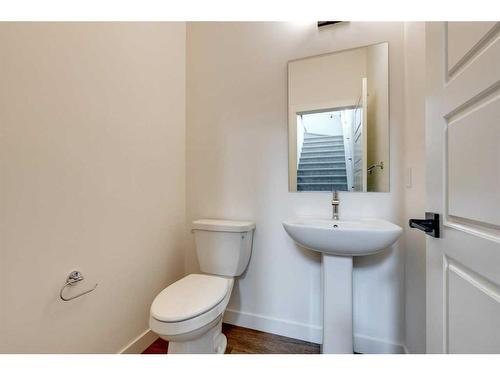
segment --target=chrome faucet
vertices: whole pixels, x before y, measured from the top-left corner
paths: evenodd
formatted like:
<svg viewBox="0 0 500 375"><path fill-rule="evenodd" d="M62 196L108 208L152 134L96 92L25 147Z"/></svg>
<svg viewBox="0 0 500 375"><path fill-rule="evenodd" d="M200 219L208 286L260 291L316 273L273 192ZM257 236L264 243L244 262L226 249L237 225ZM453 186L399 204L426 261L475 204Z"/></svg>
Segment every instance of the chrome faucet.
<svg viewBox="0 0 500 375"><path fill-rule="evenodd" d="M335 220L339 220L339 209L340 201L338 196L338 192L339 191L335 190L332 195L332 200L331 205L332 203L332 219Z"/></svg>

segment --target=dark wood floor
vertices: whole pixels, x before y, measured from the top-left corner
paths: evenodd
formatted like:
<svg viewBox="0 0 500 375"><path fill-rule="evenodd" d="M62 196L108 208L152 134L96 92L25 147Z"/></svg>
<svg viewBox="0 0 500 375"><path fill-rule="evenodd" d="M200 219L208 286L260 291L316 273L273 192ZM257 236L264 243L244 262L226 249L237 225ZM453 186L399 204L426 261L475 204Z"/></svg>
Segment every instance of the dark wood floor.
<svg viewBox="0 0 500 375"><path fill-rule="evenodd" d="M282 336L262 332L254 330L227 324L223 324L222 330L228 340L228 344L226 350L226 354L319 354L320 348L318 344L311 343ZM168 343L162 339L158 339L149 347L142 354L165 354L167 351Z"/></svg>

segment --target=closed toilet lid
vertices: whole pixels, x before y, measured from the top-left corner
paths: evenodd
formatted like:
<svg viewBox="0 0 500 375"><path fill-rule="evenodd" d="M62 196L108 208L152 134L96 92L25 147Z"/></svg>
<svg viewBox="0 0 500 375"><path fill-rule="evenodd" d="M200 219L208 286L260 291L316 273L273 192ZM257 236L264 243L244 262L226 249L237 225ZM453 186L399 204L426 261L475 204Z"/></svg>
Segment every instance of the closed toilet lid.
<svg viewBox="0 0 500 375"><path fill-rule="evenodd" d="M213 308L223 300L229 290L231 280L223 277L209 275L195 274L190 274L167 287L156 297L151 306L151 313L152 317L160 321L167 322L175 322L189 319L204 313Z"/></svg>

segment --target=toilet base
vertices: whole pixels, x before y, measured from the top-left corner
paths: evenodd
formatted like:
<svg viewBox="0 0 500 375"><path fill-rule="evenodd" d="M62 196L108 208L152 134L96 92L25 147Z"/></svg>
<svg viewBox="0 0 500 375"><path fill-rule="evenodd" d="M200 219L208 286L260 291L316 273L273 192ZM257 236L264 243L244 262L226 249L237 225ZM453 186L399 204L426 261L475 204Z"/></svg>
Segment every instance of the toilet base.
<svg viewBox="0 0 500 375"><path fill-rule="evenodd" d="M183 341L176 341L171 337L169 338L168 349L168 354L224 354L227 344L227 338L222 332L222 316L218 319L217 323L206 332L197 338Z"/></svg>

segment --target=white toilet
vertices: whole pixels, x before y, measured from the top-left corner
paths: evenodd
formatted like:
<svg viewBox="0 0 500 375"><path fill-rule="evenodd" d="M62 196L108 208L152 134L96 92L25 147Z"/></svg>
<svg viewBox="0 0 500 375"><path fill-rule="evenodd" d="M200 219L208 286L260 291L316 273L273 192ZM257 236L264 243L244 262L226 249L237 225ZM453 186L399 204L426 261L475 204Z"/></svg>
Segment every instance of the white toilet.
<svg viewBox="0 0 500 375"><path fill-rule="evenodd" d="M150 329L169 342L168 353L225 353L227 342L225 335L221 332L223 315L229 301L233 286L233 278L242 274L247 267L250 257L255 223L246 221L237 221L205 219L193 221L192 230L195 237L196 249L201 271L206 274L191 274L172 284L159 293L152 303L150 313Z"/></svg>

